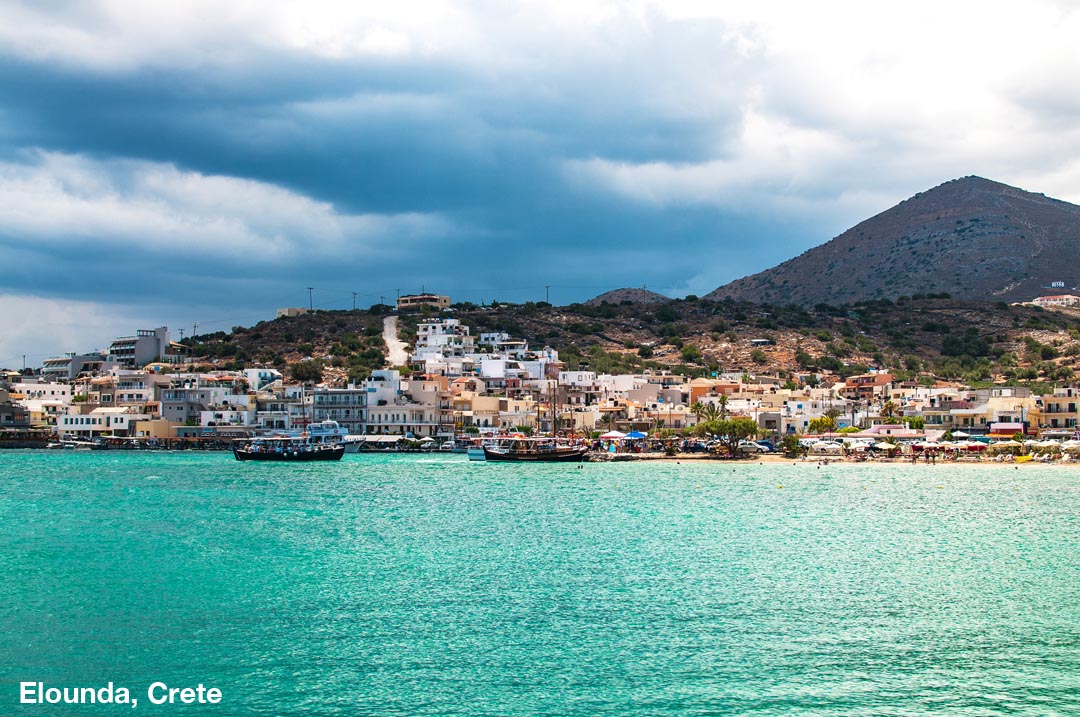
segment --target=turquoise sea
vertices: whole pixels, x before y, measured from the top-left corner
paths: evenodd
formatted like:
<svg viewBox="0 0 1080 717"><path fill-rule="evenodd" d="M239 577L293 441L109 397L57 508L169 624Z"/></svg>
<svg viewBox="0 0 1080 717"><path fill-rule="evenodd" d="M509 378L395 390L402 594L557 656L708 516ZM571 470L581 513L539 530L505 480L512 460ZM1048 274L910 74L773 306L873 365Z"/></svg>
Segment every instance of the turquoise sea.
<svg viewBox="0 0 1080 717"><path fill-rule="evenodd" d="M7 715L159 714L194 715L785 715L1080 715L1080 470L1022 467L635 463L532 466L472 463L457 455L347 456L340 464L278 465L236 463L229 454L0 451L0 713ZM125 685L139 701L136 710L112 705L19 705L21 681L45 682L45 687ZM157 680L176 687L214 686L224 693L220 705L153 705L147 702L146 687Z"/></svg>

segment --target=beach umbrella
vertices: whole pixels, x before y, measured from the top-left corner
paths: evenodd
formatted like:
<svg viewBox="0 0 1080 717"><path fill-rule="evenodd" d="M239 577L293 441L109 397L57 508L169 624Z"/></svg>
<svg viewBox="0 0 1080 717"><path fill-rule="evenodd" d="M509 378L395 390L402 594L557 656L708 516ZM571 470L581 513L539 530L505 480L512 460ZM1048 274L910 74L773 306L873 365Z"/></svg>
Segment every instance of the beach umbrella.
<svg viewBox="0 0 1080 717"><path fill-rule="evenodd" d="M981 451L987 448L986 444L982 443L978 441L968 441L963 443L963 447L964 447L969 451Z"/></svg>
<svg viewBox="0 0 1080 717"><path fill-rule="evenodd" d="M891 443L883 442L879 442L874 445L874 448L881 450L894 450L900 447Z"/></svg>
<svg viewBox="0 0 1080 717"><path fill-rule="evenodd" d="M1044 448L1060 448L1062 444L1057 441L1048 439L1048 440L1041 441L1035 444L1037 447Z"/></svg>
<svg viewBox="0 0 1080 717"><path fill-rule="evenodd" d="M601 440L613 440L620 439L626 437L626 434L618 431L610 431L599 436Z"/></svg>
<svg viewBox="0 0 1080 717"><path fill-rule="evenodd" d="M628 434L626 434L625 438L633 440L646 438L648 434L640 432L635 430Z"/></svg>
<svg viewBox="0 0 1080 717"><path fill-rule="evenodd" d="M956 438L968 438L971 434L961 431L955 431L951 434Z"/></svg>

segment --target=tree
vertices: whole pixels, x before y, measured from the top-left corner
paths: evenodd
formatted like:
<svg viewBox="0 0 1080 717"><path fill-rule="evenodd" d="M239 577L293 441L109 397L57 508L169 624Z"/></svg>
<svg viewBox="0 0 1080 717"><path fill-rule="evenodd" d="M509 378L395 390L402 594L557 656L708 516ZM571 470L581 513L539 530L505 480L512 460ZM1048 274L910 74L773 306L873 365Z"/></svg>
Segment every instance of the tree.
<svg viewBox="0 0 1080 717"><path fill-rule="evenodd" d="M719 418L722 420L726 420L728 413L727 407L729 402L729 398L727 394L722 394L718 397L719 411Z"/></svg>
<svg viewBox="0 0 1080 717"><path fill-rule="evenodd" d="M613 430L616 423L617 419L615 412L609 412L605 414L603 419L606 424L609 430Z"/></svg>
<svg viewBox="0 0 1080 717"><path fill-rule="evenodd" d="M298 381L305 383L320 383L323 379L323 367L321 362L317 360L310 360L306 361L301 361L293 365L291 371L293 378Z"/></svg>
<svg viewBox="0 0 1080 717"><path fill-rule="evenodd" d="M913 430L922 430L925 426L925 418L922 416L910 416L902 418L902 421L907 427Z"/></svg>
<svg viewBox="0 0 1080 717"><path fill-rule="evenodd" d="M705 405L699 401L695 401L689 408L690 413L699 421L701 420L703 415L705 411Z"/></svg>
<svg viewBox="0 0 1080 717"><path fill-rule="evenodd" d="M881 415L884 418L893 418L899 415L898 405L890 399L885 401L882 406Z"/></svg>
<svg viewBox="0 0 1080 717"><path fill-rule="evenodd" d="M715 403L710 403L703 406L701 418L703 418L705 422L714 422L722 418L721 410Z"/></svg>
<svg viewBox="0 0 1080 717"><path fill-rule="evenodd" d="M785 434L780 441L779 448L785 457L794 458L803 455L807 452L807 448L799 442L799 436L792 434Z"/></svg>
<svg viewBox="0 0 1080 717"><path fill-rule="evenodd" d="M834 432L837 427L837 419L839 415L839 411L835 408L831 408L822 416L811 420L808 425L809 430L813 433L819 433Z"/></svg>
<svg viewBox="0 0 1080 717"><path fill-rule="evenodd" d="M731 456L736 456L739 442L756 437L759 431L759 427L753 419L742 417L738 417L728 420L717 421L717 429L722 445L727 449Z"/></svg>

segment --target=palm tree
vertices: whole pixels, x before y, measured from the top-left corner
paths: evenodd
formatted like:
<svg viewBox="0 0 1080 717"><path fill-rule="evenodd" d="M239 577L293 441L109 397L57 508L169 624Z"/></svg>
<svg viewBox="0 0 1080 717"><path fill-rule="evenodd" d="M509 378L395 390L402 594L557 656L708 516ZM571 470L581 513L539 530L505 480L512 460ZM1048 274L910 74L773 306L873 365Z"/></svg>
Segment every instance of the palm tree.
<svg viewBox="0 0 1080 717"><path fill-rule="evenodd" d="M721 420L726 420L728 413L727 407L729 400L728 394L722 394L718 397L719 411L719 416Z"/></svg>
<svg viewBox="0 0 1080 717"><path fill-rule="evenodd" d="M837 420L841 413L839 409L832 407L824 412L823 418L826 419L823 423L824 432L834 432L838 425Z"/></svg>
<svg viewBox="0 0 1080 717"><path fill-rule="evenodd" d="M715 404L710 403L703 406L702 416L705 422L712 422L720 419L721 412Z"/></svg>
<svg viewBox="0 0 1080 717"><path fill-rule="evenodd" d="M881 416L884 418L895 418L898 414L898 407L896 403L890 399L884 402L881 409Z"/></svg>
<svg viewBox="0 0 1080 717"><path fill-rule="evenodd" d="M705 411L705 404L703 404L699 401L695 401L689 408L690 413L699 421L701 420L703 415Z"/></svg>

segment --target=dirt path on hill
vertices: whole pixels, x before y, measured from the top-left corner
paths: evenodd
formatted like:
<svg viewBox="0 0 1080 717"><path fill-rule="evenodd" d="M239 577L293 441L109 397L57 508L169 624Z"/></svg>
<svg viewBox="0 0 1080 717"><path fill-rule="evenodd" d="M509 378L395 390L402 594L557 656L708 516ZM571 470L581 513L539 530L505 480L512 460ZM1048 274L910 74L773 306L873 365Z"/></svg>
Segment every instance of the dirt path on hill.
<svg viewBox="0 0 1080 717"><path fill-rule="evenodd" d="M388 349L388 362L390 366L398 366L407 365L408 359L407 344L398 340L397 329L397 315L392 315L384 318L384 322L383 337Z"/></svg>

